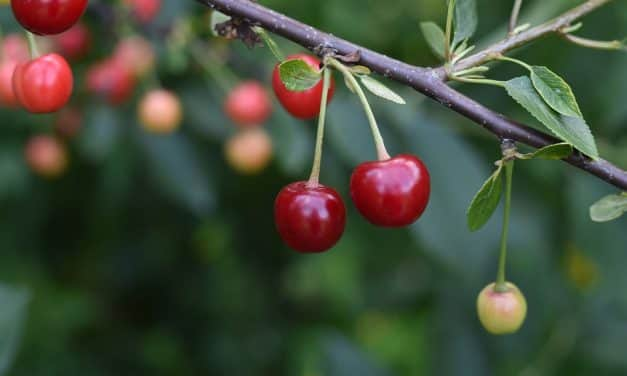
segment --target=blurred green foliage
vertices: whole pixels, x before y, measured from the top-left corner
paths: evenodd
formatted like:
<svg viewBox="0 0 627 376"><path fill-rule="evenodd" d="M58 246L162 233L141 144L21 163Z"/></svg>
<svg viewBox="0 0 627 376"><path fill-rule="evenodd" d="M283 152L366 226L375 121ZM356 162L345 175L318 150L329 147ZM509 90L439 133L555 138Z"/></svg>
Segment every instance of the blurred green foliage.
<svg viewBox="0 0 627 376"><path fill-rule="evenodd" d="M89 62L108 54L119 33L90 12L85 16L93 31L95 47L88 61L74 65L78 82L74 100L84 111L86 121L79 137L70 143L72 167L63 178L48 182L30 173L21 154L28 136L50 131L51 117L1 110L0 138L0 373L15 376L56 375L300 375L304 376L463 375L626 375L627 299L623 286L627 286L627 218L602 225L589 221L588 206L613 188L558 161L519 162L515 178L508 276L527 296L530 312L520 333L503 338L490 336L479 327L474 304L477 292L495 277L500 214L478 233L467 231L464 212L498 157L498 142L476 125L407 89L394 86L409 102L404 107L372 99L391 153L411 152L421 156L432 172L432 201L421 221L407 230L385 230L369 226L350 205L346 234L337 246L325 255L298 256L283 245L273 227L273 198L285 183L306 178L312 154L314 124L292 120L277 104L267 127L275 144L275 161L259 176L240 176L223 161L222 143L235 129L221 112L224 92L180 51L173 52L165 47L163 33L177 18L206 23L207 9L192 1L166 1L158 21L143 31L156 45L160 55L159 74L163 84L181 95L185 109L184 129L171 136L149 136L135 123L135 101L118 108L107 107L83 93L81 76ZM393 3L370 0L268 0L261 3L324 30L416 65L436 64L418 28L420 21L444 21L443 0L400 0ZM583 50L550 36L516 53L520 59L550 67L569 81L601 146L601 155L627 168L627 54ZM331 106L321 181L336 188L347 201L350 170L358 163L376 157L367 125L357 100L342 86ZM210 38L210 47L227 53L228 65L240 78L256 78L268 85L274 61L268 49L251 49ZM616 2L586 18L582 35L610 40L627 34L627 3ZM512 2L479 0L481 46L502 36ZM532 123L532 119L499 89L482 87L459 87L474 98L516 119ZM575 1L525 1L522 22L541 23ZM496 66L493 76L506 79L519 74L516 66ZM5 30L17 30L8 7L0 8L0 20ZM299 47L279 39L285 51L300 51Z"/></svg>

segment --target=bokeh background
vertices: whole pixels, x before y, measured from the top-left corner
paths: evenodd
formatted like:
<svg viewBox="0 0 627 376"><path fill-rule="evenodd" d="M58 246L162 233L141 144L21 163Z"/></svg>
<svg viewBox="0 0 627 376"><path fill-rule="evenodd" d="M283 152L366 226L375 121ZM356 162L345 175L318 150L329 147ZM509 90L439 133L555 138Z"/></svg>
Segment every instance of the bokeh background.
<svg viewBox="0 0 627 376"><path fill-rule="evenodd" d="M401 375L627 375L627 226L627 217L605 225L590 222L588 205L615 189L561 162L525 161L516 165L508 277L523 290L530 306L526 322L519 334L497 338L484 332L477 319L474 304L477 291L494 279L501 214L495 216L483 230L470 234L465 223L465 209L500 154L497 141L481 128L412 91L390 83L409 103L403 107L372 98L390 152L418 154L432 170L432 199L426 214L411 229L378 229L365 222L350 204L347 189L351 168L375 155L366 120L356 99L340 84L330 110L321 181L342 193L350 213L345 234L337 246L323 255L302 256L284 247L273 227L273 199L284 184L307 178L313 151L314 122L295 121L275 102L272 117L264 126L274 140L274 161L261 173L251 176L238 173L224 160L223 147L237 129L222 113L223 93L214 78L189 54L192 44L202 43L214 56L202 63L225 77L227 69L241 79L258 79L268 87L274 60L267 48L250 50L238 42L230 43L210 35L207 8L191 0L164 0L157 20L145 26L114 27L102 12L114 3L93 1L84 19L94 37L90 54L73 64L78 83L72 102L84 115L79 135L65 141L70 153L70 167L60 179L43 179L30 171L23 156L25 142L34 134L53 133L54 115L35 116L16 110L0 110L0 374L15 376L62 375L230 375L374 376ZM443 0L316 0L262 0L262 4L354 42L418 65L437 65L418 29L419 21L444 21ZM556 70L572 85L604 156L627 168L627 54L584 50L551 36L517 52L518 58ZM159 55L157 73L163 85L181 95L186 119L178 133L162 136L149 134L138 125L135 113L137 98L151 86L149 80L139 83L133 100L114 107L84 91L84 71L107 54L130 27L152 41ZM581 35L604 40L627 36L627 2L617 1L585 19ZM481 47L503 36L512 1L479 0L480 27L476 41ZM485 104L521 121L535 122L500 89L488 87L459 88ZM539 23L580 2L570 0L528 1L524 3L523 22ZM505 79L524 74L517 66L495 66L490 77ZM19 30L8 7L0 8L0 21L6 33ZM283 50L296 53L302 48L276 37ZM173 30L183 33L185 43L173 43Z"/></svg>

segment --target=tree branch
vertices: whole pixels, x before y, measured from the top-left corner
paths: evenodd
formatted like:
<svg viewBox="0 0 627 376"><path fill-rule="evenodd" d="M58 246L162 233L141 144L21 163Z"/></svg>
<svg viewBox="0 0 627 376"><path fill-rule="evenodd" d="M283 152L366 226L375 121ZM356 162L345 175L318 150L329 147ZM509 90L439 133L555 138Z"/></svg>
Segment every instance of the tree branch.
<svg viewBox="0 0 627 376"><path fill-rule="evenodd" d="M553 137L522 124L508 119L460 93L446 85L446 72L443 68L433 69L413 66L391 58L323 32L248 0L197 0L200 2L223 13L242 18L293 41L314 52L333 50L342 56L360 52L360 64L368 67L373 71L413 88L479 124L500 138L512 139L537 148L543 147L560 141ZM495 45L493 51L506 51L551 32L558 30L611 0L590 0L580 6L555 19L552 24L548 23L529 30ZM604 160L591 161L580 153L576 153L565 161L627 192L627 172ZM464 60L465 66L470 67L480 63L482 58L480 53Z"/></svg>

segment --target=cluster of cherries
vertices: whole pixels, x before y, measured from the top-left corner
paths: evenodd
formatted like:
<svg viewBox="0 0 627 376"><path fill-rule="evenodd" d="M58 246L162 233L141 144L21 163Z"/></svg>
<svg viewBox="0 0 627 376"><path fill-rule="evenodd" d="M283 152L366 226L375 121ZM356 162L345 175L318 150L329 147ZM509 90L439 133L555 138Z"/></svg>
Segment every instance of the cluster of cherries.
<svg viewBox="0 0 627 376"><path fill-rule="evenodd" d="M263 170L269 163L272 157L273 149L271 138L262 126L270 117L272 110L272 102L266 90L260 82L251 80L237 84L227 95L223 105L224 111L227 116L237 127L237 132L225 143L225 158L231 167L242 174L254 174Z"/></svg>
<svg viewBox="0 0 627 376"><path fill-rule="evenodd" d="M350 195L358 211L372 224L384 227L400 227L409 225L416 221L424 211L428 203L430 194L430 178L427 168L420 159L412 155L400 155L393 158L388 157L381 160L362 163L353 171L350 181ZM299 181L284 187L278 195L275 202L275 221L279 234L288 246L301 253L316 253L328 250L338 242L344 231L346 220L346 209L341 197L334 189L312 181ZM309 89L302 91L290 91L282 81L277 64L273 73L272 83L275 94L282 105L290 114L301 119L310 119L319 115L323 90L322 80ZM290 56L288 60L301 59L314 69L320 70L320 61L311 55L298 54ZM332 99L335 85L332 78L328 94L328 102Z"/></svg>
<svg viewBox="0 0 627 376"><path fill-rule="evenodd" d="M58 113L54 125L55 133L62 138L68 139L74 137L81 127L82 115L78 109L68 104L74 88L74 77L68 61L81 59L89 52L92 42L89 29L79 21L87 6L87 0L11 0L11 8L16 19L29 33L29 44L20 34L10 34L4 37L0 46L0 106L11 108L22 108L32 113ZM113 105L121 104L130 99L136 86L136 81L150 73L155 64L155 53L151 44L140 36L128 36L119 41L110 57L90 67L86 72L85 89L90 93L101 97ZM177 129L182 119L182 107L177 95L164 89L151 89L140 100L137 112L139 120L146 130L155 133L168 133ZM31 137L25 148L25 158L31 168L42 176L55 177L63 173L68 164L68 156L63 142L55 136L42 134ZM158 14L162 0L124 0L122 6L137 23L150 23ZM38 43L32 34L49 37Z"/></svg>

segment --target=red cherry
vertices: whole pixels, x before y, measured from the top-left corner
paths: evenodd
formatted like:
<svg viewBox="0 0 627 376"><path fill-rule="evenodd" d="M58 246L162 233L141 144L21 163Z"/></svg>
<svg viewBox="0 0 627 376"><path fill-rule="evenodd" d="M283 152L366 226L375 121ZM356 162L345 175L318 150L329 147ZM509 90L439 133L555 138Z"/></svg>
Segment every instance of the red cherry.
<svg viewBox="0 0 627 376"><path fill-rule="evenodd" d="M120 104L128 100L132 94L135 84L135 80L131 71L126 67L115 60L109 59L90 67L87 73L86 82L87 89L91 92L102 96L108 101L113 104Z"/></svg>
<svg viewBox="0 0 627 376"><path fill-rule="evenodd" d="M19 104L15 95L13 88L12 80L13 74L17 65L16 61L10 60L4 60L0 65L0 104L4 107L8 107L13 108L18 107Z"/></svg>
<svg viewBox="0 0 627 376"><path fill-rule="evenodd" d="M125 0L125 3L130 6L135 17L139 22L144 23L148 23L152 21L157 15L160 9L161 5L161 0Z"/></svg>
<svg viewBox="0 0 627 376"><path fill-rule="evenodd" d="M11 0L11 6L16 19L24 28L36 34L43 35L49 35L58 34L67 30L74 25L85 11L87 4L87 0Z"/></svg>
<svg viewBox="0 0 627 376"><path fill-rule="evenodd" d="M76 59L84 56L89 49L91 42L91 36L88 28L84 24L78 23L71 28L55 37L54 41L59 52L68 59Z"/></svg>
<svg viewBox="0 0 627 376"><path fill-rule="evenodd" d="M19 103L28 111L34 113L44 113L55 112L64 106L68 101L72 93L73 85L73 79L72 70L64 58L57 54L47 54L36 59L18 64L13 75L13 89L17 98Z"/></svg>
<svg viewBox="0 0 627 376"><path fill-rule="evenodd" d="M285 109L296 118L305 119L310 119L316 117L320 111L320 105L323 88L323 84L322 80L311 88L303 91L292 91L287 89L280 78L278 64L273 70L272 84L274 91L278 99ZM288 56L287 60L301 59L314 69L319 70L320 61L316 58L310 55L304 54L297 54ZM331 101L334 93L335 84L332 77L329 90L327 103Z"/></svg>
<svg viewBox="0 0 627 376"><path fill-rule="evenodd" d="M229 118L235 123L244 127L260 125L264 123L270 115L272 104L264 87L259 83L255 81L248 81L240 84L233 89L228 95L225 101L224 106L225 111Z"/></svg>
<svg viewBox="0 0 627 376"><path fill-rule="evenodd" d="M350 186L351 197L358 210L367 220L376 225L387 227L399 227L408 225L417 220L424 211L428 203L430 194L430 177L427 169L420 159L411 155L401 155L387 160L361 163L354 171L351 177Z"/></svg>
<svg viewBox="0 0 627 376"><path fill-rule="evenodd" d="M296 251L303 253L316 253L326 251L337 243L344 231L346 219L345 206L339 194L331 188L321 185L310 187L306 181L290 184L282 189L275 200L275 222L279 233L285 243Z"/></svg>

